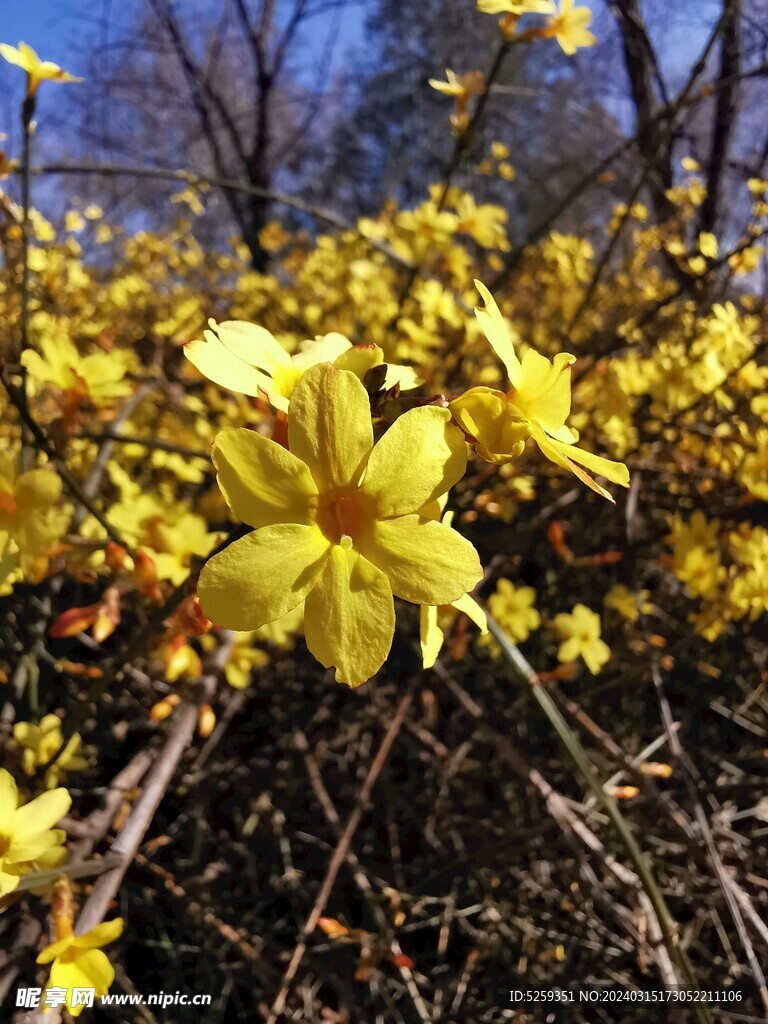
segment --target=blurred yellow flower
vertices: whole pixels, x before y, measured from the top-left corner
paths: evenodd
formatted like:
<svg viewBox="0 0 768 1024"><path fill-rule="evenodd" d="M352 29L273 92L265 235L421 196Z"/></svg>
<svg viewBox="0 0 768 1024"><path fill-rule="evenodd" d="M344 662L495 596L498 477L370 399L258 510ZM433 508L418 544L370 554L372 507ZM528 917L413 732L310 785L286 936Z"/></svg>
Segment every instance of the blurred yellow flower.
<svg viewBox="0 0 768 1024"><path fill-rule="evenodd" d="M26 72L28 77L27 92L30 97L34 95L42 81L46 80L62 82L80 82L84 80L74 76L63 70L56 64L50 61L41 61L36 52L24 42L20 42L17 48L8 44L0 43L0 54L8 63L19 67Z"/></svg>
<svg viewBox="0 0 768 1024"><path fill-rule="evenodd" d="M483 13L494 14L512 14L518 16L529 13L543 14L551 12L551 0L478 0L478 10Z"/></svg>
<svg viewBox="0 0 768 1024"><path fill-rule="evenodd" d="M57 474L47 469L33 469L17 476L14 458L8 454L0 454L0 533L7 533L18 549L22 566L27 573L33 572L39 559L44 558L53 545L65 533L69 520L69 510L57 507L62 489L61 481Z"/></svg>
<svg viewBox="0 0 768 1024"><path fill-rule="evenodd" d="M98 350L82 356L75 345L64 332L52 332L39 339L36 346L39 351L28 349L22 354L22 363L27 369L30 379L36 383L52 385L73 396L100 404L131 394L134 386L124 378L132 360L129 352L117 349L110 352Z"/></svg>
<svg viewBox="0 0 768 1024"><path fill-rule="evenodd" d="M23 771L29 776L33 775L38 767L49 762L62 745L63 738L61 718L54 714L48 714L41 719L39 725L29 722L19 722L14 725L13 734L14 738L23 748L21 763ZM57 786L67 772L83 770L88 764L88 759L81 755L82 741L79 733L74 733L70 738L55 762L46 770L45 779L47 788L51 789Z"/></svg>
<svg viewBox="0 0 768 1024"><path fill-rule="evenodd" d="M235 516L255 529L207 562L200 576L199 593L202 610L216 624L239 631L255 628L282 616L306 599L305 637L310 651L326 667L336 666L336 680L357 686L379 670L389 651L394 633L393 594L416 604L447 604L472 590L483 574L475 548L446 525L423 518L418 510L448 490L465 473L466 447L446 410L431 405L404 413L374 446L368 395L356 374L324 363L307 370L293 391L288 416L289 451L261 435L245 429L224 429L215 440L214 459L220 488Z"/></svg>
<svg viewBox="0 0 768 1024"><path fill-rule="evenodd" d="M630 622L637 622L641 614L646 614L652 609L652 605L648 602L650 591L643 589L636 593L623 584L615 584L605 596L604 601L605 607L613 610Z"/></svg>
<svg viewBox="0 0 768 1024"><path fill-rule="evenodd" d="M476 307L475 312L488 341L505 366L512 386L507 393L481 386L472 388L450 404L451 413L475 446L478 453L486 461L500 463L510 461L521 454L528 439L532 438L546 457L556 464L571 471L590 488L610 500L614 500L610 493L594 481L581 465L622 486L629 486L629 472L624 465L574 447L579 434L565 425L571 406L570 367L576 357L567 353L558 353L552 362L531 348L527 350L521 362L517 357L509 328L488 289L477 280L476 285L485 301L485 307Z"/></svg>
<svg viewBox="0 0 768 1024"><path fill-rule="evenodd" d="M488 606L492 616L515 643L523 642L529 637L530 633L539 628L541 620L538 612L535 607L536 595L535 589L527 586L515 587L508 579L499 579L496 590L488 599Z"/></svg>
<svg viewBox="0 0 768 1024"><path fill-rule="evenodd" d="M52 789L20 807L18 789L12 776L4 769L0 769L0 897L12 892L18 885L21 876L41 866L56 867L64 859L66 852L63 846L65 835L64 831L52 828L68 811L71 805L71 797L65 789Z"/></svg>
<svg viewBox="0 0 768 1024"><path fill-rule="evenodd" d="M593 46L597 38L587 29L592 19L592 11L587 7L573 7L574 0L560 0L559 9L553 0L548 9L552 15L546 27L541 32L542 37L555 37L565 54L572 56L580 48Z"/></svg>
<svg viewBox="0 0 768 1024"><path fill-rule="evenodd" d="M601 624L599 615L581 603L577 603L570 614L562 613L555 616L553 623L555 629L562 642L557 653L558 660L563 663L574 662L580 655L591 673L598 674L603 666L611 657L610 647L601 639Z"/></svg>

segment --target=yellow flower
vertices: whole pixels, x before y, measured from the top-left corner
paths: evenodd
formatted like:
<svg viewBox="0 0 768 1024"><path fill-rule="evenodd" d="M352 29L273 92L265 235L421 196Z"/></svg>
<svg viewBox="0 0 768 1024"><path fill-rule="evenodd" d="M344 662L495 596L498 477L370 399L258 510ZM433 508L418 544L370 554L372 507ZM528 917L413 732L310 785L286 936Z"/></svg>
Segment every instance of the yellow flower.
<svg viewBox="0 0 768 1024"><path fill-rule="evenodd" d="M622 617L631 622L637 622L641 613L646 614L652 609L652 605L648 602L650 592L644 589L636 593L623 584L615 584L605 596L604 601L604 607L617 611Z"/></svg>
<svg viewBox="0 0 768 1024"><path fill-rule="evenodd" d="M41 82L45 80L64 82L80 82L84 79L73 76L51 61L41 61L35 51L24 42L20 42L18 48L7 44L0 44L0 54L8 63L19 67L26 71L28 77L27 92L29 96L34 96Z"/></svg>
<svg viewBox="0 0 768 1024"><path fill-rule="evenodd" d="M601 627L600 616L579 602L574 607L571 614L561 613L555 616L553 624L562 642L557 655L560 662L565 663L575 661L580 655L592 674L597 674L612 655L610 649L600 637Z"/></svg>
<svg viewBox="0 0 768 1024"><path fill-rule="evenodd" d="M229 685L236 689L245 689L250 681L253 668L261 668L268 664L270 659L266 652L254 644L255 634L254 630L235 633L235 640L224 669L225 677Z"/></svg>
<svg viewBox="0 0 768 1024"><path fill-rule="evenodd" d="M710 232L701 232L698 237L698 247L702 255L709 259L716 259L719 252L718 242L716 236Z"/></svg>
<svg viewBox="0 0 768 1024"><path fill-rule="evenodd" d="M549 13L551 9L550 0L478 0L478 10L483 13L494 14L508 13L518 16L529 13Z"/></svg>
<svg viewBox="0 0 768 1024"><path fill-rule="evenodd" d="M17 476L13 458L6 454L0 454L0 532L7 532L19 550L22 565L27 573L33 570L36 560L44 556L65 531L69 520L68 510L55 507L61 495L62 487L60 477L47 469L34 469Z"/></svg>
<svg viewBox="0 0 768 1024"><path fill-rule="evenodd" d="M460 220L457 230L461 233L470 234L483 248L498 248L504 251L509 249L505 226L507 219L507 212L500 207L490 204L477 205L473 196L464 192L455 207Z"/></svg>
<svg viewBox="0 0 768 1024"><path fill-rule="evenodd" d="M566 353L558 353L552 362L531 348L527 350L521 363L516 354L509 329L489 290L477 280L476 285L485 301L485 307L476 307L475 312L488 341L505 366L512 386L507 394L487 387L473 387L449 405L454 418L473 442L479 455L488 462L507 462L521 455L528 438L532 437L544 455L554 463L572 472L593 490L612 501L610 493L595 482L582 466L622 486L629 486L629 473L625 466L574 447L579 434L565 425L571 406L570 367L576 357Z"/></svg>
<svg viewBox="0 0 768 1024"><path fill-rule="evenodd" d="M752 272L758 267L763 251L763 246L755 245L744 249L734 254L728 258L728 263L736 275L744 275Z"/></svg>
<svg viewBox="0 0 768 1024"><path fill-rule="evenodd" d="M67 991L66 1004L71 1016L78 1017L83 1009L83 1005L73 1005L73 988L94 988L96 999L106 994L114 979L114 970L108 958L101 948L119 938L123 930L123 919L117 918L111 921L102 923L80 936L70 934L58 937L57 941L45 947L37 957L37 964L52 964L46 989L61 988Z"/></svg>
<svg viewBox="0 0 768 1024"><path fill-rule="evenodd" d="M33 870L42 862L48 867L58 866L67 854L62 844L65 838L64 830L52 828L68 811L71 805L71 797L65 789L53 789L37 797L23 806L19 806L19 794L13 777L5 769L0 769L0 897L12 892L18 885L21 876Z"/></svg>
<svg viewBox="0 0 768 1024"><path fill-rule="evenodd" d="M61 747L63 738L61 721L57 715L50 714L43 717L38 725L28 722L19 722L14 725L13 734L15 740L24 748L21 762L23 771L29 776L33 775L37 767L47 763ZM47 769L45 777L46 787L51 789L57 786L66 772L83 770L88 765L88 761L81 753L82 741L79 734L75 733L70 738L55 763Z"/></svg>
<svg viewBox="0 0 768 1024"><path fill-rule="evenodd" d="M535 607L536 591L531 587L515 587L508 579L499 579L495 593L487 601L492 616L515 643L525 641L532 632L540 627L540 616Z"/></svg>
<svg viewBox="0 0 768 1024"><path fill-rule="evenodd" d="M22 354L22 362L34 382L51 384L63 391L98 404L103 404L132 393L133 385L124 379L132 358L128 352L116 349L110 352L97 350L83 357L70 338L60 331L45 335L37 344L40 352L28 349Z"/></svg>
<svg viewBox="0 0 768 1024"><path fill-rule="evenodd" d="M289 453L273 441L246 429L224 429L215 440L214 458L219 486L235 516L255 529L207 562L200 576L199 594L202 611L216 624L239 631L256 628L282 616L305 600L305 634L309 651L326 667L336 666L336 680L357 686L379 670L391 647L394 630L394 595L417 604L447 604L472 590L482 575L477 553L469 543L444 524L421 517L418 510L448 490L465 473L466 447L446 410L433 406L416 408L399 417L374 447L368 395L355 373L323 363L308 370L294 389L288 414Z"/></svg>
<svg viewBox="0 0 768 1024"><path fill-rule="evenodd" d="M549 5L549 10L552 14L545 29L541 33L543 37L555 37L565 54L572 56L578 48L589 47L595 44L597 38L587 29L592 19L592 11L586 7L573 7L574 0L560 0L559 10L553 0Z"/></svg>
<svg viewBox="0 0 768 1024"><path fill-rule="evenodd" d="M260 326L241 321L227 321L220 324L210 320L210 330L204 332L204 340L194 340L184 346L184 354L200 372L219 385L235 392L255 397L265 394L276 409L285 412L294 389L304 373L316 364L332 362L337 368L354 371L362 380L368 370L385 362L382 349L375 345L354 345L340 333L332 333L304 343L295 355L291 356L270 332ZM410 367L388 365L384 388L390 388L397 384L403 389L411 389L421 383Z"/></svg>

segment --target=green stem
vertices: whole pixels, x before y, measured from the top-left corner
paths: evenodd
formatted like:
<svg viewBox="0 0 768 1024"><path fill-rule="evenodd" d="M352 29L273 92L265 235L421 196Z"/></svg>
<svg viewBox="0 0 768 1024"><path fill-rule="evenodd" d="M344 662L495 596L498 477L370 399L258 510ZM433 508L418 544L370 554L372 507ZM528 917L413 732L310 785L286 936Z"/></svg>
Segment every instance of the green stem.
<svg viewBox="0 0 768 1024"><path fill-rule="evenodd" d="M616 802L606 791L599 781L596 770L584 748L561 714L557 706L544 686L539 683L536 673L517 647L512 644L501 628L488 616L488 628L499 644L506 659L517 673L530 684L533 695L549 720L598 802L604 810L624 847L655 913L667 949L686 985L692 989L700 989L692 964L679 940L678 928L662 894L647 858L640 848ZM696 1020L704 1024L713 1024L707 1004L693 1003L692 1007Z"/></svg>

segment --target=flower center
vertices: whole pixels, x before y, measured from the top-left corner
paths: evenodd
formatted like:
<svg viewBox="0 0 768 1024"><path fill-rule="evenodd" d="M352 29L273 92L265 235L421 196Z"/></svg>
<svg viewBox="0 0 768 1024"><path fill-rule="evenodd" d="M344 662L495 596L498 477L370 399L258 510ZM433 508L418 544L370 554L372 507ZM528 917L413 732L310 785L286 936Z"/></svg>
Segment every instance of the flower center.
<svg viewBox="0 0 768 1024"><path fill-rule="evenodd" d="M0 833L0 858L2 858L7 852L10 846L10 837Z"/></svg>
<svg viewBox="0 0 768 1024"><path fill-rule="evenodd" d="M318 511L318 523L325 536L330 540L345 547L351 547L353 542L359 538L365 527L367 517L360 495L335 492L327 496L322 497Z"/></svg>

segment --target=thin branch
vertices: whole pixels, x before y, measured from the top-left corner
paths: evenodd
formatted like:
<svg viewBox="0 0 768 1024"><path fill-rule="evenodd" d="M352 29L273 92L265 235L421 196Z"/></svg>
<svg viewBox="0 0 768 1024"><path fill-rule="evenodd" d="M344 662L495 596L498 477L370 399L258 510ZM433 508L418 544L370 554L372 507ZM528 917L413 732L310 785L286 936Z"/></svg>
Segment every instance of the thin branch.
<svg viewBox="0 0 768 1024"><path fill-rule="evenodd" d="M290 207L344 231L352 232L359 235L360 239L372 248L383 253L392 261L407 269L411 269L414 265L411 261L399 255L389 246L363 235L356 226L332 211L316 206L290 194L260 187L241 180L227 177L201 175L191 171L181 169L175 170L141 166L132 167L106 163L87 163L52 163L30 167L30 175L65 174L91 174L107 176L127 176L137 178L180 182L193 186L207 185L228 192L239 192L270 202ZM17 173L23 173L23 167L15 169Z"/></svg>
<svg viewBox="0 0 768 1024"><path fill-rule="evenodd" d="M275 1024L279 1015L283 1013L290 990L307 948L307 942L324 910L333 889L338 873L348 854L352 839L365 811L372 790L385 764L412 701L412 695L406 694L401 700L385 735L378 752L359 791L354 807L348 818L327 868L326 873L312 909L300 932L299 939L290 962L284 974L280 990L272 1005L267 1024Z"/></svg>

